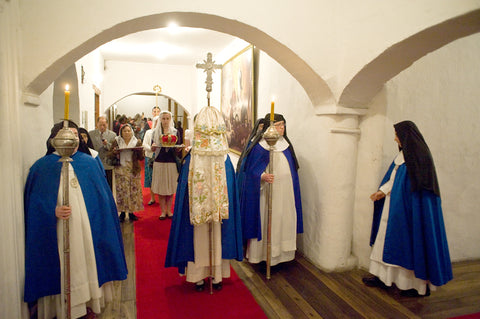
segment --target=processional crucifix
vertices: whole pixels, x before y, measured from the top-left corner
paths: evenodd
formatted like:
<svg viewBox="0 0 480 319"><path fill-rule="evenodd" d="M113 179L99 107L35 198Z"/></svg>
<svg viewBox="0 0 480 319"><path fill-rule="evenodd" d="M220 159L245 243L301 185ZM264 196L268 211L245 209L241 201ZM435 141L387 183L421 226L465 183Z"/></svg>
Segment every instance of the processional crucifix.
<svg viewBox="0 0 480 319"><path fill-rule="evenodd" d="M221 69L223 65L216 64L212 59L212 53L208 52L207 57L203 64L199 63L195 64L197 68L202 69L207 73L206 82L205 80L206 85L207 97L207 106L210 106L210 93L212 90L213 79L212 76L212 72L215 72L215 69ZM213 277L214 279L213 270L213 265L214 251L213 244L214 246L213 238L214 234L213 233L213 218L209 223L209 260L210 294L213 294Z"/></svg>
<svg viewBox="0 0 480 319"><path fill-rule="evenodd" d="M159 86L158 84L154 86L153 89L155 93L155 106L158 107L158 95L161 91L161 89L160 84Z"/></svg>
<svg viewBox="0 0 480 319"><path fill-rule="evenodd" d="M207 55L207 59L203 61L205 62L203 64L199 63L196 64L196 67L200 69L204 69L204 73L205 71L207 73L207 77L205 83L206 83L207 99L208 104L206 105L210 106L210 93L212 90L213 79L212 76L212 72L215 72L215 69L221 69L223 65L215 64L215 61L212 60L212 53L208 52Z"/></svg>

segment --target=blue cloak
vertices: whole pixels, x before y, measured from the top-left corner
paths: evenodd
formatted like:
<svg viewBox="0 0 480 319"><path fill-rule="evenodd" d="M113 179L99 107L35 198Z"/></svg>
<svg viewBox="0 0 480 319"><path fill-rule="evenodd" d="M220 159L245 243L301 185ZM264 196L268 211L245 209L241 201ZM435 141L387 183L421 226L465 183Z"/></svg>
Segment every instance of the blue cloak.
<svg viewBox="0 0 480 319"><path fill-rule="evenodd" d="M241 165L242 170L236 174L239 181L238 187L240 191L240 208L242 219L243 236L244 240L255 238L260 241L262 237L260 210L260 192L261 176L269 164L269 151L263 148L260 144L256 144ZM287 159L290 169L294 191L295 203L297 218L297 233L303 233L303 224L302 209L299 180L298 175L293 157L289 148L283 151L283 153Z"/></svg>
<svg viewBox="0 0 480 319"><path fill-rule="evenodd" d="M431 191L426 190L412 191L410 179L405 163L400 165L397 171L390 197L390 207L383 256L383 261L387 263L397 265L414 271L416 277L428 281L437 286L443 285L453 278L448 246L441 205L441 199ZM370 244L373 245L377 235L385 198L375 202ZM393 162L380 185L388 181L395 165Z"/></svg>
<svg viewBox="0 0 480 319"><path fill-rule="evenodd" d="M57 240L57 219L55 215L60 179L62 163L58 161L61 157L55 154L50 154L43 157L33 164L29 172L26 182L24 196L26 249L25 254L25 289L24 298L25 302L33 302L41 297L60 294L61 286L60 263ZM97 267L98 281L100 286L109 281L126 279L128 273L125 259L123 243L115 202L103 171L95 160L89 155L77 151L72 157L72 164L84 197L90 223Z"/></svg>
<svg viewBox="0 0 480 319"><path fill-rule="evenodd" d="M166 255L165 267L177 267L180 274L184 274L189 261L194 262L194 249L193 245L194 239L193 235L194 227L190 222L189 196L188 189L188 179L189 167L191 156L187 154L180 172L176 194L174 207L174 211ZM238 204L238 198L235 180L235 175L234 168L228 155L225 164L229 203L229 218L222 220L221 230L222 240L222 259L235 259L239 261L243 260L242 238L241 223Z"/></svg>

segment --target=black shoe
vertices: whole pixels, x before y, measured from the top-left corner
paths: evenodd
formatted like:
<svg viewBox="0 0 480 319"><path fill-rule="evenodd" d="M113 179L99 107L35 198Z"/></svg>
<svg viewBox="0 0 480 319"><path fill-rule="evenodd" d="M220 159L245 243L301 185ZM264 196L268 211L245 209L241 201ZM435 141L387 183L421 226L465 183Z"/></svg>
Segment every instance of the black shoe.
<svg viewBox="0 0 480 319"><path fill-rule="evenodd" d="M132 221L137 221L138 219L138 217L134 214L133 213L129 213L129 220Z"/></svg>
<svg viewBox="0 0 480 319"><path fill-rule="evenodd" d="M372 276L370 277L366 277L362 278L362 281L366 286L371 287L375 287L386 288L386 285L376 276Z"/></svg>
<svg viewBox="0 0 480 319"><path fill-rule="evenodd" d="M201 283L203 284L195 284L195 289L197 292L201 292L204 291L205 287L205 282Z"/></svg>
<svg viewBox="0 0 480 319"><path fill-rule="evenodd" d="M121 212L120 217L119 215L119 220L121 223L125 221L125 216L126 218L125 212Z"/></svg>
<svg viewBox="0 0 480 319"><path fill-rule="evenodd" d="M217 290L218 291L222 290L222 282L218 282L220 283L213 283L212 285L213 289Z"/></svg>
<svg viewBox="0 0 480 319"><path fill-rule="evenodd" d="M165 220L166 218L166 216L165 215L161 215L160 217L159 215L159 220Z"/></svg>
<svg viewBox="0 0 480 319"><path fill-rule="evenodd" d="M401 296L406 297L425 297L430 296L430 290L428 286L427 287L425 295L420 295L416 289L401 290L400 293Z"/></svg>

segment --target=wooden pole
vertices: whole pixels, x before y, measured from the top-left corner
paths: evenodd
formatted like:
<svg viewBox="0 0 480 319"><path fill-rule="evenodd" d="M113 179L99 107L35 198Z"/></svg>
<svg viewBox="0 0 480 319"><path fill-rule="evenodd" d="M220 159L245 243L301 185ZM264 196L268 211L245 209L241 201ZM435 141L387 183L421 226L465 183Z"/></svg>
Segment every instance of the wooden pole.
<svg viewBox="0 0 480 319"><path fill-rule="evenodd" d="M69 319L71 318L71 299L70 276L71 278L70 269L70 252L69 219L65 219L67 220L63 220L63 243L64 265L64 290L65 294L66 314L66 318ZM61 173L63 178L62 189L63 193L62 198L62 206L69 206L69 161L65 160L62 164L62 169Z"/></svg>
<svg viewBox="0 0 480 319"><path fill-rule="evenodd" d="M174 102L174 120L175 126L177 125L178 117L178 103L176 102Z"/></svg>
<svg viewBox="0 0 480 319"><path fill-rule="evenodd" d="M270 280L270 274L272 243L271 244L272 238L272 222L273 188L273 183L269 183L267 190L268 201L267 203L268 207L267 220L267 243L266 278ZM274 170L273 168L274 156L275 145L280 136L275 127L274 128L274 124L273 111L270 120L270 125L265 132L263 136L269 146L269 157L268 174L273 174ZM272 104L272 111L273 109L273 102Z"/></svg>
<svg viewBox="0 0 480 319"><path fill-rule="evenodd" d="M210 275L209 273L210 279L210 284L209 282L210 290L210 294L213 294L213 277L214 279L213 269L214 265L213 264L214 255L213 240L213 221L210 221L209 224L209 259L210 271L209 269Z"/></svg>
<svg viewBox="0 0 480 319"><path fill-rule="evenodd" d="M268 187L268 204L267 227L267 247L266 276L267 280L271 278L270 270L271 266L271 257L272 245L271 240L272 234L272 216L273 194L273 184L269 182ZM273 175L273 162L274 146L270 146L269 155L269 162L268 173Z"/></svg>

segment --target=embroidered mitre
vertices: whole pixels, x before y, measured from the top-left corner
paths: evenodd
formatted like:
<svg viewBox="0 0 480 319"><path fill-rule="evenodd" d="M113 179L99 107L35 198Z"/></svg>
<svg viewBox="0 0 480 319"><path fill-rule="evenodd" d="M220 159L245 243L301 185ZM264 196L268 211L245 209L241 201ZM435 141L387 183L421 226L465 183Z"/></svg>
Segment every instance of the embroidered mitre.
<svg viewBox="0 0 480 319"><path fill-rule="evenodd" d="M202 109L197 115L194 126L194 134L192 146L190 167L188 181L190 212L190 220L192 225L198 225L210 222L219 222L223 219L228 219L228 193L225 168L225 156L228 152L228 144L226 134L226 127L222 116L218 110L210 105Z"/></svg>

